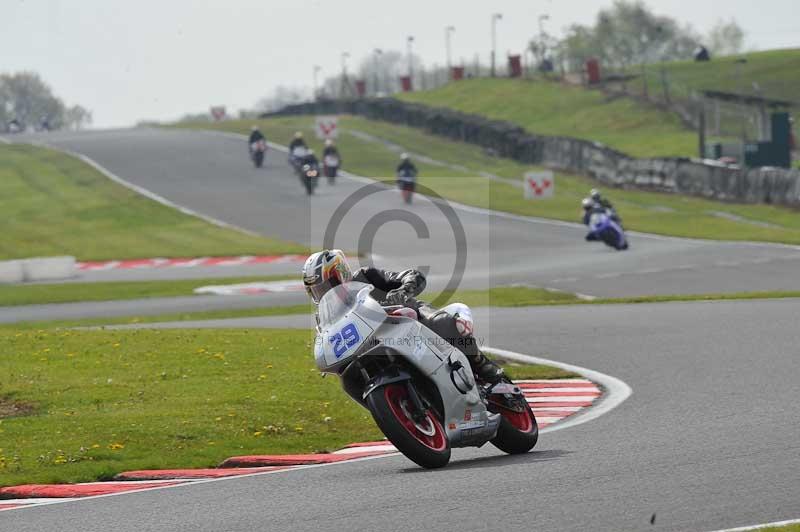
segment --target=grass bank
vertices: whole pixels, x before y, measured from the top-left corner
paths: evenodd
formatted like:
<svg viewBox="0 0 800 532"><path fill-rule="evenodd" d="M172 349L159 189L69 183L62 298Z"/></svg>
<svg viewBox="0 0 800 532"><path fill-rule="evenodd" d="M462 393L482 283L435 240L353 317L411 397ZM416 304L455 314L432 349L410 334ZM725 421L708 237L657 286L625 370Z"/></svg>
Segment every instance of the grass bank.
<svg viewBox="0 0 800 532"><path fill-rule="evenodd" d="M0 145L0 211L4 214L0 223L0 260L39 256L72 255L84 260L127 259L149 257L220 256L224 255L302 253L306 250L298 244L272 239L252 236L233 230L219 227L155 202L113 182L80 160L52 150L25 145Z"/></svg>
<svg viewBox="0 0 800 532"><path fill-rule="evenodd" d="M311 331L283 330L189 330L55 331L1 330L0 385L0 413L10 417L0 418L0 486L27 483L73 482L107 479L120 472L135 469L215 466L231 455L270 453L300 453L331 450L351 442L382 438L369 413L344 395L336 379L321 379L313 364ZM545 366L507 366L512 376L534 378L571 375Z"/></svg>
<svg viewBox="0 0 800 532"><path fill-rule="evenodd" d="M695 155L697 143L696 134L682 124L678 116L628 98L610 98L599 90L561 84L557 82L502 79L471 79L448 84L442 88L399 95L398 99L439 107L444 107L515 123L534 133L555 136L567 136L600 142L636 157L684 156Z"/></svg>
<svg viewBox="0 0 800 532"><path fill-rule="evenodd" d="M487 172L504 179L521 182L521 175L532 168L511 160L489 156L478 147L433 136L411 128L349 116L340 119L341 136L338 142L343 158L344 168L356 174L390 180L399 154L377 139L387 140L413 153L421 154L450 165L461 165L460 169L417 161L420 171L419 183L431 188L445 198L467 204L524 215L578 222L581 201L597 183L587 178L556 171L556 194L552 199L534 201L524 200L521 189L508 182L493 180L481 176L481 172ZM800 218L794 210L772 206L726 203L679 195L628 190L605 190L623 216L627 228L650 233L695 238L775 242L800 244ZM322 144L313 136L314 117L306 116L268 119L257 121L268 138L279 143L288 143L294 130L303 130L312 147L319 150ZM247 133L254 121L229 121L217 124L199 123L177 124L179 128L210 129ZM365 140L360 133L372 135L372 140ZM271 157L284 157L273 153Z"/></svg>

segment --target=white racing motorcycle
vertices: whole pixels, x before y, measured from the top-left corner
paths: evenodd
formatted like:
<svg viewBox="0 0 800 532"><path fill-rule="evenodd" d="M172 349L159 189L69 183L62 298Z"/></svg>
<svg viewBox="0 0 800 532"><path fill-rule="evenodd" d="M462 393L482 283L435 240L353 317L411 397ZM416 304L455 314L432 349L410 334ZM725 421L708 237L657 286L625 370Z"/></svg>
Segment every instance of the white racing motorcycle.
<svg viewBox="0 0 800 532"><path fill-rule="evenodd" d="M449 461L452 447L483 446L487 441L508 454L525 453L534 447L538 438L538 426L534 415L520 389L508 379L494 385L476 381L466 356L416 319L416 311L405 307L383 307L370 294L374 287L360 282L348 282L329 290L320 301L314 355L320 372L339 375L345 391L357 402L369 410L379 428L397 449L414 462L425 468L444 467ZM471 314L465 305L455 304L441 309L471 321Z"/></svg>

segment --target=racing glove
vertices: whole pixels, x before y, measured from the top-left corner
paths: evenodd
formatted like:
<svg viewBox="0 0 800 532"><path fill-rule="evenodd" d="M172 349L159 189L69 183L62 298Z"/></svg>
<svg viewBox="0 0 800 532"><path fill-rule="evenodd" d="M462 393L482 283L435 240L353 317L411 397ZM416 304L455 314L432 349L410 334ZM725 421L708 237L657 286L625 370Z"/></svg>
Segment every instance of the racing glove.
<svg viewBox="0 0 800 532"><path fill-rule="evenodd" d="M411 297L409 293L403 288L400 288L389 291L386 295L386 302L391 305L404 305L409 297Z"/></svg>

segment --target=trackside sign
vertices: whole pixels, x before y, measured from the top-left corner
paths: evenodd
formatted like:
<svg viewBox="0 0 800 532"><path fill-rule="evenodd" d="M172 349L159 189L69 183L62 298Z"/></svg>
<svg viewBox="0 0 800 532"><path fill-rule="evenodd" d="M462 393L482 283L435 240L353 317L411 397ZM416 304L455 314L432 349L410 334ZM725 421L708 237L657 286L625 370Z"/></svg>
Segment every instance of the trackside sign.
<svg viewBox="0 0 800 532"><path fill-rule="evenodd" d="M554 197L555 182L553 172L549 171L541 171L539 172L528 172L524 174L523 181L524 199L537 199Z"/></svg>
<svg viewBox="0 0 800 532"><path fill-rule="evenodd" d="M321 139L338 138L338 117L334 116L316 116L315 128L316 136Z"/></svg>

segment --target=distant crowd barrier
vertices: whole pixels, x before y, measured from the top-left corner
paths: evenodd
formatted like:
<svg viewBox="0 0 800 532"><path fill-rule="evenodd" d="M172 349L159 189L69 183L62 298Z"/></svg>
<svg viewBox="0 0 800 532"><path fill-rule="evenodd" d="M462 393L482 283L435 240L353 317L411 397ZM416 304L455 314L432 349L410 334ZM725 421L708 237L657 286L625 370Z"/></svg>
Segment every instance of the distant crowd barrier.
<svg viewBox="0 0 800 532"><path fill-rule="evenodd" d="M7 261L0 261L0 283L13 283L67 279L77 275L76 257L64 256L60 257L33 258Z"/></svg>
<svg viewBox="0 0 800 532"><path fill-rule="evenodd" d="M276 116L325 114L351 114L422 129L430 133L478 145L499 155L519 161L587 175L607 185L677 193L721 200L771 204L800 207L800 171L769 167L751 168L724 165L711 160L673 157L669 158L637 159L599 143L574 138L537 135L509 122L492 120L476 115L388 98L367 98L355 100L326 100L288 106L278 112L266 113L261 117Z"/></svg>

